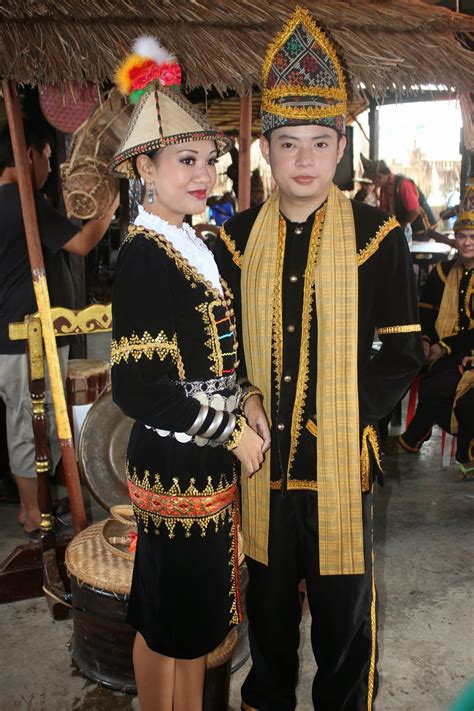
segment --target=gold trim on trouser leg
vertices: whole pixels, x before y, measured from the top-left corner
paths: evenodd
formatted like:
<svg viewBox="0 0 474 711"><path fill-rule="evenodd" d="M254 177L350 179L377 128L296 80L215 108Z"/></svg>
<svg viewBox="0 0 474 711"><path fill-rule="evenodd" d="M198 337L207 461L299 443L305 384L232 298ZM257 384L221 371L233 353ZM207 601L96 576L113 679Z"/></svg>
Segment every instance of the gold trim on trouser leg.
<svg viewBox="0 0 474 711"><path fill-rule="evenodd" d="M241 710L244 711L259 711L259 710L253 707L248 705L243 701L241 701Z"/></svg>
<svg viewBox="0 0 474 711"><path fill-rule="evenodd" d="M372 595L371 610L370 614L371 618L371 655L368 678L368 700L367 707L368 711L372 711L373 707L374 686L375 678L376 654L377 632L376 607L376 594L375 579L374 556L373 529L373 498L372 501L371 511L372 531L372 551L371 555L372 559ZM372 490L372 497L373 495L373 488Z"/></svg>

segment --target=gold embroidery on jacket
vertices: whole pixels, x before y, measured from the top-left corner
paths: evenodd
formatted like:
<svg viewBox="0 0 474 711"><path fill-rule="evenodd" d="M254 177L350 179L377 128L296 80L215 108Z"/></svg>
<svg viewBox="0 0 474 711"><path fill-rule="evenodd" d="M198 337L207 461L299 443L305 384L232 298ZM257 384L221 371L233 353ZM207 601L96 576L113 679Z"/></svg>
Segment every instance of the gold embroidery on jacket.
<svg viewBox="0 0 474 711"><path fill-rule="evenodd" d="M208 358L212 363L210 370L218 377L222 376L223 366L223 358L219 340L217 328L213 314L213 307L221 305L221 301L212 301L201 304L195 308L202 316L204 323L204 329L209 338L204 343L210 351Z"/></svg>
<svg viewBox="0 0 474 711"><path fill-rule="evenodd" d="M376 328L379 335L394 334L408 333L415 332L421 332L421 328L420 324L409 324L403 325L381 327Z"/></svg>
<svg viewBox="0 0 474 711"><path fill-rule="evenodd" d="M291 439L287 473L289 478L296 451L301 430L303 426L302 421L309 376L309 349L312 312L314 301L314 272L317 259L320 237L326 212L326 204L317 212L311 234L304 280L303 305L300 352L295 398L291 428Z"/></svg>
<svg viewBox="0 0 474 711"><path fill-rule="evenodd" d="M438 262L435 268L438 275L442 282L445 284L447 283L447 278L443 271L442 266L442 262Z"/></svg>
<svg viewBox="0 0 474 711"><path fill-rule="evenodd" d="M383 240L395 227L400 226L395 217L391 217L383 223L375 235L363 249L358 254L358 265L359 267L373 255L378 250L380 245Z"/></svg>
<svg viewBox="0 0 474 711"><path fill-rule="evenodd" d="M235 242L225 231L224 227L220 227L219 237L224 243L230 253L232 257L232 260L240 269L242 265L242 257L241 253L237 250Z"/></svg>
<svg viewBox="0 0 474 711"><path fill-rule="evenodd" d="M191 286L196 282L203 284L208 292L221 301L224 301L223 296L213 285L210 281L206 280L190 262L162 235L142 226L130 224L127 237L122 244L129 242L137 235L141 235L152 241L166 252L167 256L171 258L187 280L191 282Z"/></svg>
<svg viewBox="0 0 474 711"><path fill-rule="evenodd" d="M162 362L169 355L177 368L180 379L185 379L185 371L178 345L176 333L170 340L162 330L155 338L146 330L141 337L133 333L130 338L122 336L119 340L112 339L111 344L111 365L118 365L123 359L126 363L131 356L137 363L144 356L151 360L156 354Z"/></svg>
<svg viewBox="0 0 474 711"><path fill-rule="evenodd" d="M272 348L275 373L275 387L277 401L279 398L282 373L283 347L283 336L282 295L282 289L283 271L286 241L286 222L280 214L279 221L279 228L277 258L275 286L273 297Z"/></svg>

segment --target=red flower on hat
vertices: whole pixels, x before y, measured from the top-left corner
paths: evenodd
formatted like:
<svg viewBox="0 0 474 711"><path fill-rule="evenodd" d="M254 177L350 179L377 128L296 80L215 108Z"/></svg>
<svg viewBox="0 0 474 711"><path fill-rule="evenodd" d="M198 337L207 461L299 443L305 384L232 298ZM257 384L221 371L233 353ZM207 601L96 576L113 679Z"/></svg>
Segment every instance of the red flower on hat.
<svg viewBox="0 0 474 711"><path fill-rule="evenodd" d="M160 68L155 61L150 59L137 66L130 69L129 74L132 89L135 90L146 87L149 83L160 76Z"/></svg>
<svg viewBox="0 0 474 711"><path fill-rule="evenodd" d="M181 69L179 65L175 63L164 63L160 66L159 81L162 86L166 86L181 85Z"/></svg>

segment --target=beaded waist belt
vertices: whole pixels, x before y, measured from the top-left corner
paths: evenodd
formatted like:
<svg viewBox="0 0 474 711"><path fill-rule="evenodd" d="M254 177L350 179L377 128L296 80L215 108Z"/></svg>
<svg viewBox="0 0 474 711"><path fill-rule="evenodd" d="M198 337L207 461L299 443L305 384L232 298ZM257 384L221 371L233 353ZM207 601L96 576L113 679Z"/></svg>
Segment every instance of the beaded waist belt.
<svg viewBox="0 0 474 711"><path fill-rule="evenodd" d="M151 514L165 518L189 519L204 518L215 515L226 508L234 501L237 491L237 482L233 483L227 487L210 495L198 494L180 494L156 493L138 486L129 480L128 484L130 497L133 504L140 509L146 511Z"/></svg>

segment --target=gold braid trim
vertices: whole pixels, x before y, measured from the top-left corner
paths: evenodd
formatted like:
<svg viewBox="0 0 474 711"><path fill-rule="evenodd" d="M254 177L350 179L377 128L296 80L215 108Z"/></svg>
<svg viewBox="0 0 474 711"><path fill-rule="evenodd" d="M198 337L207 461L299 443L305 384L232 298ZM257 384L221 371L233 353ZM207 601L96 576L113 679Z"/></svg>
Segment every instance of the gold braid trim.
<svg viewBox="0 0 474 711"><path fill-rule="evenodd" d="M442 269L442 262L438 262L436 265L436 271L439 277L444 284L448 283L447 282L447 278Z"/></svg>
<svg viewBox="0 0 474 711"><path fill-rule="evenodd" d="M156 353L162 362L169 355L177 368L180 379L185 379L185 372L183 363L179 349L176 334L169 340L162 330L154 339L147 330L140 337L133 332L131 337L121 337L118 341L112 338L111 345L111 355L110 362L112 366L117 365L123 360L127 363L131 356L137 362L144 356L151 360Z"/></svg>
<svg viewBox="0 0 474 711"><path fill-rule="evenodd" d="M316 214L309 245L307 264L305 272L300 352L296 390L291 429L291 440L287 473L289 479L291 469L294 459L302 426L303 409L305 404L309 373L309 352L310 328L314 298L314 273L322 228L326 213L326 204Z"/></svg>
<svg viewBox="0 0 474 711"><path fill-rule="evenodd" d="M199 272L166 238L166 237L140 225L130 225L128 229L128 234L121 247L126 243L131 241L135 236L140 235L147 239L152 240L156 245L164 250L168 257L174 261L177 267L184 275L187 280L194 286L196 282L204 285L207 292L209 292L222 303L226 306L226 302L219 290L214 287L212 283L204 278Z"/></svg>
<svg viewBox="0 0 474 711"><path fill-rule="evenodd" d="M275 389L277 402L279 400L282 372L283 350L283 336L282 293L282 286L284 259L286 246L286 222L280 214L279 219L279 228L277 254L277 259L275 285L273 297L272 347L274 368L275 370Z"/></svg>
<svg viewBox="0 0 474 711"><path fill-rule="evenodd" d="M194 523L199 526L202 538L206 535L209 524L214 523L216 533L220 525L232 519L237 483L235 479L230 485L223 474L217 487L213 486L211 477L207 477L207 484L201 492L195 485L195 478L190 478L188 487L182 492L177 476L172 479L172 484L168 490L162 485L159 473L153 476L154 483L150 484L150 472L145 469L143 478L138 477L136 469L130 470L127 462L128 487L136 519L142 521L146 532L149 532L149 523L153 524L158 534L163 523L167 530L169 538L174 538L176 524L180 523L185 532L185 537L189 539Z"/></svg>
<svg viewBox="0 0 474 711"><path fill-rule="evenodd" d="M372 528L372 540L371 544L372 570L372 582L371 586L372 592L372 599L370 608L371 628L371 654L368 677L368 698L367 707L368 711L372 711L373 707L373 702L375 682L376 653L377 649L377 643L376 639L377 633L377 610L376 597L375 574L374 548L373 537L373 503L371 508Z"/></svg>
<svg viewBox="0 0 474 711"><path fill-rule="evenodd" d="M242 416L238 415L236 418L236 424L234 429L227 443L224 445L227 450L231 451L235 449L240 443L244 432L247 425L246 419Z"/></svg>
<svg viewBox="0 0 474 711"><path fill-rule="evenodd" d="M292 479L287 480L287 490L312 490L317 491L317 481L306 480ZM270 482L270 490L281 490L282 486L282 481L280 480Z"/></svg>
<svg viewBox="0 0 474 711"><path fill-rule="evenodd" d="M378 249L383 239L395 228L400 226L396 218L392 216L382 224L375 235L363 249L358 254L358 265L359 267L372 256Z"/></svg>
<svg viewBox="0 0 474 711"><path fill-rule="evenodd" d="M374 426L369 425L364 428L362 435L360 460L361 474L361 481L362 491L366 492L370 490L370 457L368 443L370 443L373 452L379 469L382 469L381 465L380 452L377 434Z"/></svg>
<svg viewBox="0 0 474 711"><path fill-rule="evenodd" d="M421 328L420 324L407 324L409 325L404 325L390 326L377 328L377 332L379 335L394 334L406 333L417 332L421 332Z"/></svg>
<svg viewBox="0 0 474 711"><path fill-rule="evenodd" d="M243 410L245 404L248 399L253 396L256 395L263 399L263 395L260 389L254 386L252 386L247 390L246 390L240 401L240 409Z"/></svg>
<svg viewBox="0 0 474 711"><path fill-rule="evenodd" d="M224 243L230 253L232 257L232 260L240 269L242 265L242 257L241 253L237 250L235 242L225 231L224 227L221 227L219 233L219 237Z"/></svg>

